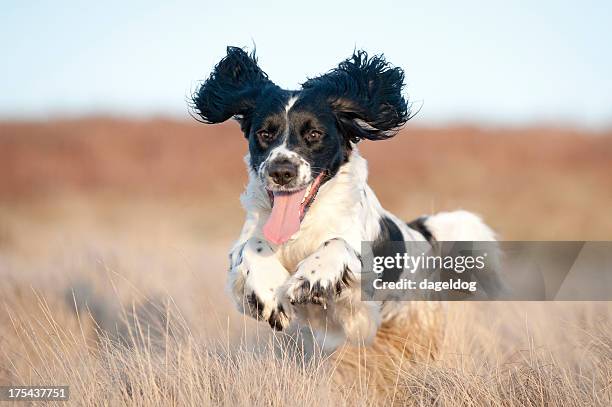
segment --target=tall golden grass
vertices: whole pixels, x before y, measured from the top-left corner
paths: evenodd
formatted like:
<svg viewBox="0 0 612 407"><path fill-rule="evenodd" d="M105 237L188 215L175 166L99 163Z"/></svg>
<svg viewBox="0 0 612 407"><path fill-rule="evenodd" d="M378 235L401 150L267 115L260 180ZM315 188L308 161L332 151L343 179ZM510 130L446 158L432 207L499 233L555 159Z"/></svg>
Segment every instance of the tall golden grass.
<svg viewBox="0 0 612 407"><path fill-rule="evenodd" d="M400 335L382 332L400 344L394 354L382 349L343 348L335 355L304 358L294 342L235 312L223 292L227 248L239 229L243 217L237 199L245 181L242 157L247 148L237 129L230 125L210 128L162 120L142 122L99 119L74 121L0 124L0 385L23 384L69 385L73 405L457 405L521 406L526 405L612 405L612 308L608 302L574 303L448 303L443 337L437 343L431 332L411 325ZM371 182L386 207L408 219L425 212L461 207L479 212L507 239L609 239L611 234L612 180L612 138L609 133L591 134L555 129L483 129L465 127L442 129L416 129L403 132L395 140L361 147L370 162ZM430 357L432 345L437 349L435 358Z"/></svg>

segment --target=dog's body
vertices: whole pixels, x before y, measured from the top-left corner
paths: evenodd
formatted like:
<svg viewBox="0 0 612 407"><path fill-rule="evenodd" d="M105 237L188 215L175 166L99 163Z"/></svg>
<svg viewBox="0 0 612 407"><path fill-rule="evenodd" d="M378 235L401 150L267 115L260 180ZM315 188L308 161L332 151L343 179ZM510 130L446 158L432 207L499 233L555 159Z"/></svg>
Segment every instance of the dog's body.
<svg viewBox="0 0 612 407"><path fill-rule="evenodd" d="M222 60L194 98L196 110L206 122L222 122L233 116L238 119L249 142L249 153L246 158L250 181L241 201L248 215L241 234L230 253L229 289L240 311L267 322L277 330L307 326L324 349L333 349L348 340L354 343L370 343L383 322L394 318L406 308L406 303L360 301L361 242L457 240L494 240L494 233L476 216L464 211L436 214L407 224L383 209L367 182L367 165L355 146L362 139L379 140L389 138L409 117L407 105L401 94L403 71L392 68L380 57L368 59L366 53L358 53L330 73L307 81L300 91L285 91L274 85L258 67L254 58L238 48L228 48L228 56Z"/></svg>

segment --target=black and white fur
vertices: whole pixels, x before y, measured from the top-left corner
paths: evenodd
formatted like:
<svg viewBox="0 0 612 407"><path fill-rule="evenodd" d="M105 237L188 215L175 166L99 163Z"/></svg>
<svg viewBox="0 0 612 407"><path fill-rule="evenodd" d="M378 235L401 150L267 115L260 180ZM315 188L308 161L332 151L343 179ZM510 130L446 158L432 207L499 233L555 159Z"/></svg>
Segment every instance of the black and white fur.
<svg viewBox="0 0 612 407"><path fill-rule="evenodd" d="M254 54L249 55L240 48L228 47L227 53L193 97L195 111L205 123L220 123L233 117L238 120L250 146L246 161L249 172L249 182L241 200L247 214L241 234L230 253L229 289L240 311L267 322L276 330L285 330L291 326L309 326L319 342L330 350L348 340L357 343L367 343L373 339L381 323L406 305L360 301L361 241L494 240L494 233L476 215L463 211L442 213L420 218L410 226L384 209L367 183L367 164L356 148L360 140L382 140L392 137L410 117L408 105L402 94L404 74L401 69L390 66L382 56L369 57L361 50L329 72L305 82L300 90L288 91L276 86L258 66ZM298 232L281 245L268 242L261 231L271 212L270 193L296 190L310 186L318 178L321 184L303 218ZM279 182L278 173L271 170L280 166L293 169L287 180Z"/></svg>

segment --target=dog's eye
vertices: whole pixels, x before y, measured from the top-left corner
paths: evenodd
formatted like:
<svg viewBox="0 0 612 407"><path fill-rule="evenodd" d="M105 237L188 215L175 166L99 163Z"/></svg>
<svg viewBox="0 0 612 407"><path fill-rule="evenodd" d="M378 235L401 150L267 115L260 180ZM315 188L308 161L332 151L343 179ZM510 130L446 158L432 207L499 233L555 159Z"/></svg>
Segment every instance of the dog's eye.
<svg viewBox="0 0 612 407"><path fill-rule="evenodd" d="M316 142L320 140L322 138L323 134L323 133L317 130L309 130L305 135L306 140L309 142Z"/></svg>
<svg viewBox="0 0 612 407"><path fill-rule="evenodd" d="M263 130L256 132L256 136L257 135L259 141L262 143L268 143L274 139L275 137L275 135L267 131Z"/></svg>

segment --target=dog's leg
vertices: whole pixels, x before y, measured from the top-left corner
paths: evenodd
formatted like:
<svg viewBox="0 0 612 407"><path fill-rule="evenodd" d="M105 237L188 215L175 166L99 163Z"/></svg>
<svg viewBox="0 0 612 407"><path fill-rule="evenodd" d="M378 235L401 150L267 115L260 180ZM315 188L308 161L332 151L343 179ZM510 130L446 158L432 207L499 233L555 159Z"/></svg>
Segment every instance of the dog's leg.
<svg viewBox="0 0 612 407"><path fill-rule="evenodd" d="M264 239L253 237L235 247L230 254L231 267L228 277L228 287L240 312L251 316L259 320L267 321L271 327L277 330L284 330L289 324L289 319L280 301L280 296L284 292L280 289L286 282L289 276L288 272L279 262L270 246Z"/></svg>
<svg viewBox="0 0 612 407"><path fill-rule="evenodd" d="M371 342L380 323L380 304L376 302L360 302L360 290L361 256L343 239L337 238L325 242L311 255L298 264L297 271L287 283L286 300L298 319L312 328L317 336L322 332L328 336L326 340L336 342L347 339L354 343ZM329 338L330 334L336 338ZM338 332L342 337L338 338Z"/></svg>

